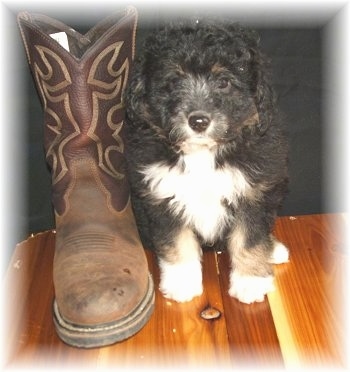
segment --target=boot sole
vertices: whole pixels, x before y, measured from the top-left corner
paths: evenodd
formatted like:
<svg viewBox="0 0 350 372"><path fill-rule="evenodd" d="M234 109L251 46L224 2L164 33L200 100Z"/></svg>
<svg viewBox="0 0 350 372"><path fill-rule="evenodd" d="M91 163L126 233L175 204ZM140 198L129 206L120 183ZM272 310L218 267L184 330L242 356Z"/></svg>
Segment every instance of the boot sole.
<svg viewBox="0 0 350 372"><path fill-rule="evenodd" d="M71 323L66 320L60 315L56 301L54 301L53 308L54 315L53 319L57 333L61 340L69 345L81 348L94 348L109 345L126 340L141 330L150 318L153 312L155 299L154 286L151 274L149 274L149 282L148 289L145 296L138 306L133 311L123 318L117 321L103 324L99 324L95 326L84 326Z"/></svg>

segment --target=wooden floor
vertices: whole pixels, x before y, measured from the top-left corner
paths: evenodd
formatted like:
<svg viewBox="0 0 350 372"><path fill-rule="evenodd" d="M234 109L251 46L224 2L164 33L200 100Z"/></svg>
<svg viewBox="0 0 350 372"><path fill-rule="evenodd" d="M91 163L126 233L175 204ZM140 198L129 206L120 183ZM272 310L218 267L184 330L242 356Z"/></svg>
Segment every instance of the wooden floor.
<svg viewBox="0 0 350 372"><path fill-rule="evenodd" d="M155 311L150 321L138 334L126 341L109 347L87 350L73 348L62 343L55 334L52 318L52 303L54 296L52 280L52 264L54 249L55 233L50 231L32 237L17 246L6 275L6 284L8 291L6 298L7 311L5 325L7 352L7 366L40 366L61 368L66 366L130 368L145 367L203 367L228 368L245 366L266 367L344 367L347 363L344 341L346 316L344 310L346 263L348 256L345 234L349 229L349 218L344 215L314 215L278 218L274 235L290 248L290 263L275 266L276 288L263 303L248 305L240 303L227 295L229 267L226 253L205 252L204 257L204 294L189 303L180 304L164 299L157 289ZM216 320L205 320L200 317L200 312L209 305L216 308L223 314ZM153 274L156 287L159 283L159 272L153 255L147 251L150 270Z"/></svg>

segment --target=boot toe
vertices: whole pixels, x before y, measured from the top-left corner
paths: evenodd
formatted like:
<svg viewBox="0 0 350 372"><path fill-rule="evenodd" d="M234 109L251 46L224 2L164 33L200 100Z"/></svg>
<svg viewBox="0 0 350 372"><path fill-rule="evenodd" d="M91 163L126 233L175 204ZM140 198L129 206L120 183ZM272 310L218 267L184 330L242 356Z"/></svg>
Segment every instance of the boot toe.
<svg viewBox="0 0 350 372"><path fill-rule="evenodd" d="M133 278L127 278L123 277L112 278L106 277L96 280L88 280L82 283L72 283L70 288L66 288L62 297L56 294L56 299L62 316L67 320L75 324L84 325L93 325L103 323L109 323L127 316L140 303L146 292L146 288L140 287L140 283Z"/></svg>
<svg viewBox="0 0 350 372"><path fill-rule="evenodd" d="M59 309L58 298L54 301L54 321L57 332L62 341L72 346L87 348L99 347L111 344L125 340L140 331L148 321L153 313L154 305L154 287L152 277L148 273L146 292L140 300L139 296L140 292L137 283L130 281L123 286L119 286L119 289L113 285L104 291L100 291L100 284L96 290L90 290L87 296L81 296L81 292L77 294L73 293L65 298ZM135 307L132 303L136 303Z"/></svg>
<svg viewBox="0 0 350 372"><path fill-rule="evenodd" d="M90 326L113 322L123 318L133 311L143 299L148 287L148 266L144 253L129 251L123 252L122 248L112 249L114 240L104 238L106 244L102 244L100 238L98 247L89 245L87 241L82 245L83 239L79 236L65 243L66 250L63 254L57 253L54 264L54 277L56 301L62 318L72 323L84 326ZM74 241L78 241L82 248L78 247ZM74 249L68 247L73 241Z"/></svg>

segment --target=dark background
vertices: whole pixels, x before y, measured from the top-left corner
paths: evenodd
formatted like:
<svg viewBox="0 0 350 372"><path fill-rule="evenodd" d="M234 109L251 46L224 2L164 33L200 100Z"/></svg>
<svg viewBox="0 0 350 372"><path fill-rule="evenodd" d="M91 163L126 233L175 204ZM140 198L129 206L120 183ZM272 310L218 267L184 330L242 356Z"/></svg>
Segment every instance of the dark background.
<svg viewBox="0 0 350 372"><path fill-rule="evenodd" d="M288 133L290 148L290 192L278 215L296 215L339 211L337 207L324 202L324 133L323 102L325 95L324 74L324 20L309 22L268 22L269 17L265 16L263 21L252 20L248 17L232 15L232 19L255 29L259 32L261 39L261 47L272 60L273 84L278 97L278 104L283 114ZM16 23L16 13L21 9L8 7L7 28L14 46L16 63L8 67L8 71L17 73L15 92L19 95L11 99L18 100L16 130L9 133L17 137L9 140L16 147L20 147L17 152L11 147L9 151L15 152L18 165L17 178L13 181L17 184L12 191L14 199L20 200L21 207L14 210L13 222L17 224L12 241L19 242L30 234L53 228L54 224L50 192L50 172L46 165L43 147L43 111L27 63ZM60 20L83 33L109 13L100 10L89 17L80 18L78 14L57 14L54 10L35 8L34 10ZM139 21L136 54L140 49L144 38L166 15L161 12L139 9ZM32 11L30 7L24 9Z"/></svg>

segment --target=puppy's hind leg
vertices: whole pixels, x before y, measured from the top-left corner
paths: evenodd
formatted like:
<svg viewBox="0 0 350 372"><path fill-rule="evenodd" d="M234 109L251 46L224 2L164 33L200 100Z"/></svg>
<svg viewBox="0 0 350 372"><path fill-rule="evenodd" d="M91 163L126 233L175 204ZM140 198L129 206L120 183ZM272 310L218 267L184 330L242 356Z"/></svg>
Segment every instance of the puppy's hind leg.
<svg viewBox="0 0 350 372"><path fill-rule="evenodd" d="M160 290L165 297L180 302L186 302L191 300L195 297L201 295L203 291L202 280L202 270L201 261L202 251L195 235L189 228L183 228L175 237L173 245L161 248L163 253L159 259L159 265L161 274L160 281Z"/></svg>

